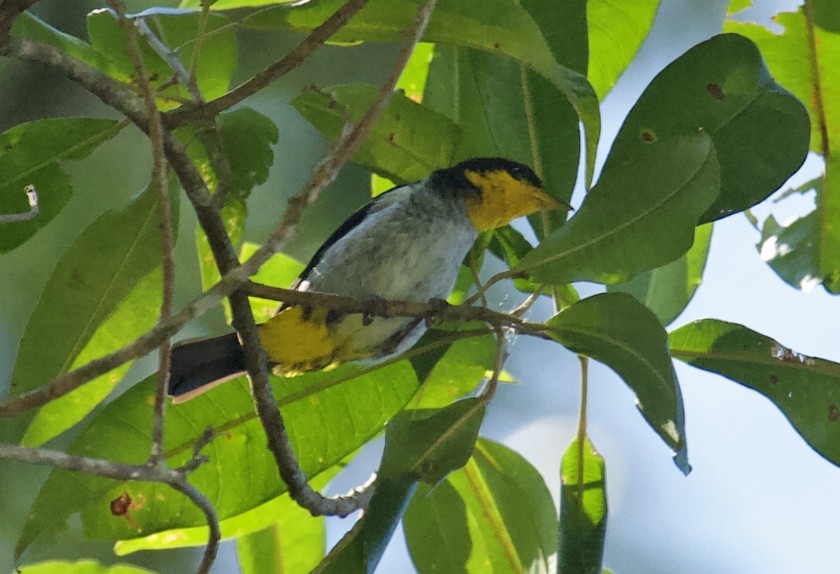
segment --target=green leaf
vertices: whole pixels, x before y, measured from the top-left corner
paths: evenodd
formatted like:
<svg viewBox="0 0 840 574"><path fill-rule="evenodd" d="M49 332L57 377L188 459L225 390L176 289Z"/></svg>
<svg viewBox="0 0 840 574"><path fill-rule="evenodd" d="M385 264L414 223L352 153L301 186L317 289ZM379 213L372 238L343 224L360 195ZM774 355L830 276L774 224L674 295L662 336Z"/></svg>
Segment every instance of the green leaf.
<svg viewBox="0 0 840 574"><path fill-rule="evenodd" d="M68 177L60 167L61 162L83 159L100 144L115 136L122 127L114 120L79 118L54 118L23 123L0 134L0 214L23 213L29 211L28 199L24 192L26 186L32 184L38 193L40 205L38 215L28 221L3 224L3 231L0 235L0 254L11 250L23 243L52 220L64 207L73 193Z"/></svg>
<svg viewBox="0 0 840 574"><path fill-rule="evenodd" d="M807 225L808 238L790 259L798 262L795 266L807 265L806 285L811 285L822 280L827 290L834 293L840 292L840 228L836 223L840 217L840 162L828 150L840 148L840 78L835 63L840 57L840 35L820 26L828 13L836 13L836 5L829 8L815 2L816 25L813 29L815 48L811 48L806 19L801 9L795 13L781 13L774 17L775 22L784 27L784 34L777 34L757 25L732 22L726 23L726 29L746 35L756 42L766 60L770 71L805 104L812 119L810 134L810 149L823 155L826 162L822 185L818 191L815 216L803 221L787 235L791 238L801 235ZM819 74L819 95L815 92L813 74ZM774 269L791 267L780 262ZM786 271L782 278L792 274Z"/></svg>
<svg viewBox="0 0 840 574"><path fill-rule="evenodd" d="M472 459L461 469L452 473L437 487L422 485L415 494L406 512L403 523L407 544L418 572L548 572L548 559L557 551L555 506L550 493L538 471L522 456L502 445L485 439L478 439Z"/></svg>
<svg viewBox="0 0 840 574"><path fill-rule="evenodd" d="M586 5L586 19L588 23L589 41L589 63L588 78L599 97L603 99L629 64L646 38L655 18L660 0L637 0L633 2L625 2L618 0L587 0Z"/></svg>
<svg viewBox="0 0 840 574"><path fill-rule="evenodd" d="M426 178L431 171L451 165L459 129L445 117L418 104L401 94L395 93L383 115L373 127L371 135L364 142L354 158L355 162L396 182L404 183ZM347 85L334 87L318 92L306 92L293 100L294 107L328 139L336 139L341 133L346 117L353 121L359 121L371 104L377 99L379 88L369 85Z"/></svg>
<svg viewBox="0 0 840 574"><path fill-rule="evenodd" d="M210 13L206 23L206 33L201 45L201 50L196 71L196 81L202 96L208 100L216 98L228 91L233 73L236 68L237 46L235 33L225 16ZM131 82L134 75L133 61L128 55L123 30L114 12L109 9L100 9L89 13L87 20L87 30L91 45L108 60L108 67L101 71L121 81ZM145 18L146 22L163 43L174 53L185 68L190 71L201 15L195 12L159 12L152 17ZM147 43L144 38L138 38L144 65L148 71L152 86L158 93L159 107L166 109L178 106L183 99L191 99L189 92L182 85L173 85L170 81L173 74L171 68Z"/></svg>
<svg viewBox="0 0 840 574"><path fill-rule="evenodd" d="M419 42L414 49L397 83L396 90L404 94L413 101L418 103L422 102L429 69L433 57L434 49L434 43Z"/></svg>
<svg viewBox="0 0 840 574"><path fill-rule="evenodd" d="M713 201L718 191L718 163L710 138L702 131L690 136L659 139L635 150L624 149L611 153L598 182L581 207L569 221L521 259L515 270L526 271L537 281L561 284L583 280L607 283L624 282L640 272L661 266L674 260L690 248L697 220Z"/></svg>
<svg viewBox="0 0 840 574"><path fill-rule="evenodd" d="M595 449L588 437L584 437L583 445L576 438L563 455L561 474L562 479L558 561L557 574L600 574L602 569L607 517L607 503L605 477L605 462Z"/></svg>
<svg viewBox="0 0 840 574"><path fill-rule="evenodd" d="M237 538L237 553L242 574L261 574L265 572L288 573L309 572L319 564L325 553L326 539L325 517L313 517L304 509L291 500L286 494L282 498L285 504L282 512L276 514L280 521L262 530Z"/></svg>
<svg viewBox="0 0 840 574"><path fill-rule="evenodd" d="M435 349L411 359L418 376L425 375L415 396L409 404L410 408L417 409L443 408L473 391L484 379L485 374L493 365L495 354L495 338L491 335L456 341L440 349ZM452 336L453 331L430 330L414 348L419 348L440 339Z"/></svg>
<svg viewBox="0 0 840 574"><path fill-rule="evenodd" d="M748 208L762 201L782 185L802 165L808 150L809 124L806 108L771 77L756 46L748 39L732 34L716 36L694 47L678 58L656 76L628 115L613 145L610 155L645 146L646 141L696 134L699 129L711 137L720 163L720 195L702 216L701 222L708 222Z"/></svg>
<svg viewBox="0 0 840 574"><path fill-rule="evenodd" d="M691 300L702 281L712 233L712 224L706 224L696 228L694 242L690 250L678 259L662 267L639 274L627 283L607 286L609 292L623 292L631 294L655 313L663 325L668 325L679 316Z"/></svg>
<svg viewBox="0 0 840 574"><path fill-rule="evenodd" d="M162 288L161 269L157 268L142 278L117 306L112 313L97 326L93 334L67 370L71 371L114 350L129 343L153 327L159 316ZM24 446L40 446L84 419L114 389L134 362L130 361L101 376L94 379L68 394L53 400L38 409L21 442Z"/></svg>
<svg viewBox="0 0 840 574"><path fill-rule="evenodd" d="M297 563L299 558L303 561L310 557L316 564L323 556L325 548L325 526L323 517L313 517L295 502L285 493L238 515L220 521L221 539L225 540L242 538L270 527L278 527L282 535L283 545L295 545L294 551L287 551L287 556ZM207 525L194 527L166 530L143 537L117 541L114 547L114 553L120 556L144 550L163 550L190 547L203 546L207 544L209 533ZM339 464L309 479L311 486L317 490L323 488L340 470Z"/></svg>
<svg viewBox="0 0 840 574"><path fill-rule="evenodd" d="M801 9L796 12L783 12L775 15L773 21L784 28L782 35L757 24L731 21L725 22L724 31L746 36L757 45L771 74L803 103L813 121L810 126L810 150L822 153L821 115L816 107L812 75L814 67L820 78L821 93L830 146L840 141L837 129L840 119L840 75L834 64L840 56L840 36L817 27L814 31L819 48L816 59L812 59L805 18Z"/></svg>
<svg viewBox="0 0 840 574"><path fill-rule="evenodd" d="M457 159L481 156L503 156L531 165L544 180L546 193L562 202L568 203L576 181L580 160L579 117L569 101L553 84L522 64L499 55L462 47L437 45L431 67L425 104L453 119L461 128L463 136L458 147ZM579 1L558 3L547 0L528 0L522 4L537 24L557 62L582 74L586 73L587 47L585 4ZM550 228L561 225L566 219L566 211L544 212L529 219L539 238L544 236Z"/></svg>
<svg viewBox="0 0 840 574"><path fill-rule="evenodd" d="M349 364L329 372L317 372L289 379L271 378L290 438L303 471L312 477L336 464L382 430L384 423L403 407L417 388L417 380L408 362L401 362L390 366L364 369ZM208 425L218 433L204 452L211 460L191 475L190 482L208 497L222 519L238 515L284 493L287 487L278 477L275 462L265 447L265 434L254 412L247 381L242 377L167 411L166 454L169 465L178 466L189 460L194 443ZM160 484L124 483L81 474L53 471L36 500L18 546L18 554L39 534L57 527L69 516L80 511L86 538L111 540L131 538L170 529L205 525L204 516L185 497ZM151 408L155 384L152 376L104 408L68 449L71 453L133 463L147 460L152 423ZM136 531L123 519L111 516L109 508L110 501L127 491L133 500L146 500L141 509L131 513L140 528Z"/></svg>
<svg viewBox="0 0 840 574"><path fill-rule="evenodd" d="M240 243L248 213L246 202L254 188L267 180L270 168L274 162L273 146L279 139L278 129L271 119L248 107L221 114L219 120L221 147L230 167L229 181L225 190L225 203L221 212L224 224L234 246ZM196 228L196 245L199 261L199 267L203 288L208 289L221 278L204 231ZM206 149L197 142L189 148L190 157L202 173L207 175L208 187L215 193L217 189L216 175ZM229 304L225 300L224 307L229 317Z"/></svg>
<svg viewBox="0 0 840 574"><path fill-rule="evenodd" d="M737 324L706 318L680 328L670 334L670 346L674 357L698 368L719 374L764 395L776 405L811 447L831 462L840 466L840 364L799 354L770 338Z"/></svg>
<svg viewBox="0 0 840 574"><path fill-rule="evenodd" d="M464 399L442 409L415 410L400 412L387 426L385 448L380 466L373 496L364 517L343 538L314 572L344 574L362 573L369 574L373 573L419 481L431 484L439 482L450 472L466 464L473 450L485 412L485 404L479 399Z"/></svg>
<svg viewBox="0 0 840 574"><path fill-rule="evenodd" d="M418 480L435 485L450 472L464 465L471 455L485 411L484 403L480 400L471 398L458 401L443 409L430 409L403 411L388 424L386 435L386 445L379 471L380 476L392 477L407 474Z"/></svg>
<svg viewBox="0 0 840 574"><path fill-rule="evenodd" d="M227 193L243 200L248 198L253 188L266 182L270 168L274 162L273 145L279 141L279 132L275 123L268 117L248 107L243 107L220 115L219 127L223 151L229 162L231 173L231 179L228 183Z"/></svg>
<svg viewBox="0 0 840 574"><path fill-rule="evenodd" d="M240 538L237 542L237 553L241 574L258 574L266 572L286 573L309 572L319 564L324 554L325 538L325 530L322 516L318 520L302 518L306 521L297 526L288 525L288 530L277 524L260 531ZM306 524L319 525L317 532L298 527Z"/></svg>
<svg viewBox="0 0 840 574"><path fill-rule="evenodd" d="M762 230L762 237L758 246L761 257L785 282L794 287L806 292L821 283L819 272L818 252L814 247L816 238L819 233L819 222L814 211L803 217L798 218L784 226L779 224L772 215L765 220Z"/></svg>
<svg viewBox="0 0 840 574"><path fill-rule="evenodd" d="M26 39L53 46L69 56L88 64L101 71L106 71L109 65L106 57L90 45L76 37L62 32L44 22L29 12L25 11L16 18L10 34L14 40Z"/></svg>
<svg viewBox="0 0 840 574"><path fill-rule="evenodd" d="M17 571L20 574L154 574L153 571L135 566L123 564L109 565L103 565L93 560L81 560L76 562L62 561L47 561L29 565L20 566Z"/></svg>
<svg viewBox="0 0 840 574"><path fill-rule="evenodd" d="M518 5L504 0L439 0L423 37L425 41L474 48L507 56L521 62L549 81L566 96L583 122L586 136L587 163L591 179L600 128L600 114L596 95L584 76L558 63L538 26L526 11ZM372 0L331 39L338 41L352 41L365 40L379 41L402 40L404 32L409 27L420 5L419 0ZM300 31L309 31L323 22L342 4L342 0L327 0L308 4L290 10L283 8L267 9L244 18L243 25L258 27L286 27Z"/></svg>
<svg viewBox="0 0 840 574"><path fill-rule="evenodd" d="M727 10L727 14L730 15L734 14L752 6L752 0L731 0L729 6Z"/></svg>
<svg viewBox="0 0 840 574"><path fill-rule="evenodd" d="M140 318L141 325L127 325L124 333L114 329L113 323L103 324L110 315L118 310L137 283L159 265L161 254L159 222L157 210L157 193L147 190L121 209L107 212L88 226L63 255L49 279L39 302L24 331L13 374L12 394L18 395L48 382L71 367L83 351L88 359L98 354L112 351L132 340L148 320ZM65 423L41 431L53 436L85 415L94 405L84 389L74 398L68 398L59 409L77 408L86 409L79 415L63 412ZM151 308L125 310L136 318L144 313L157 317L158 305L153 302ZM101 389L114 385L106 373L96 385Z"/></svg>
<svg viewBox="0 0 840 574"><path fill-rule="evenodd" d="M637 405L644 417L657 433L675 452L675 463L685 474L689 472L685 434L684 410L678 383L668 350L667 335L655 315L632 296L622 293L608 293L593 296L575 303L548 321L551 329L548 333L551 337L576 353L590 357L604 363L615 371L635 393L638 399Z"/></svg>

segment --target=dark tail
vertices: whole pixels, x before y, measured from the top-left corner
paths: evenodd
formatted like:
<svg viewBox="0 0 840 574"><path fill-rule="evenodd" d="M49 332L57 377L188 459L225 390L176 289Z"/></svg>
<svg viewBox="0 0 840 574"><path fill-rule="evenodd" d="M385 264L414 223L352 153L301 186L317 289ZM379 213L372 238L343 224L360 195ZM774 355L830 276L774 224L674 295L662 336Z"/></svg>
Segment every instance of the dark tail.
<svg viewBox="0 0 840 574"><path fill-rule="evenodd" d="M172 347L170 372L167 392L173 397L173 403L184 402L246 371L243 352L236 333L221 336L201 339L195 339L178 343Z"/></svg>

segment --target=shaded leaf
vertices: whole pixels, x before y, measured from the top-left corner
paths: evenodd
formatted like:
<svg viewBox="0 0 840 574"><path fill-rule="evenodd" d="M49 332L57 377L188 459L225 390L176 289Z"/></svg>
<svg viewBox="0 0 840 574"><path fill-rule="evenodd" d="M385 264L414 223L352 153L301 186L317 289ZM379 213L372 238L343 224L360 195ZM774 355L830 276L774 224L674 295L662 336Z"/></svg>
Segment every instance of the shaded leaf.
<svg viewBox="0 0 840 574"><path fill-rule="evenodd" d="M3 224L0 240L0 254L15 248L48 224L64 207L73 193L68 177L60 167L61 162L83 159L100 144L115 136L122 127L114 120L79 118L52 118L23 123L0 134L0 210L0 214L23 213L29 211L29 203L23 189L28 185L34 185L38 193L40 205L38 215L28 221Z"/></svg>
<svg viewBox="0 0 840 574"><path fill-rule="evenodd" d="M560 284L583 280L610 283L626 281L641 271L658 267L674 260L690 248L697 220L713 201L718 191L718 162L710 139L704 132L697 132L692 136L659 139L635 150L625 149L632 155L623 155L614 149L604 168L598 183L569 221L521 259L515 270L526 271L537 281Z"/></svg>
<svg viewBox="0 0 840 574"><path fill-rule="evenodd" d="M459 134L458 128L445 117L418 104L401 94L395 93L383 115L372 128L371 134L364 142L354 158L355 162L382 175L395 182L404 183L424 179L431 171L452 165L455 144ZM294 99L292 105L328 139L335 139L340 135L346 118L357 122L378 96L379 88L371 85L348 85L332 87L321 92L307 92Z"/></svg>
<svg viewBox="0 0 840 574"><path fill-rule="evenodd" d="M453 342L411 359L413 367L422 381L415 396L409 404L410 408L417 409L443 408L473 391L484 379L485 374L493 365L495 354L495 339L491 334L480 337L473 337ZM414 348L421 348L425 345L452 336L452 331L430 330Z"/></svg>
<svg viewBox="0 0 840 574"><path fill-rule="evenodd" d="M484 402L478 399L463 399L443 409L429 409L404 411L389 422L386 434L386 445L379 471L380 476L391 477L407 474L418 480L435 485L450 472L464 465L471 455L485 411Z"/></svg>
<svg viewBox="0 0 840 574"><path fill-rule="evenodd" d="M719 374L758 392L770 399L783 413L808 444L824 457L835 464L840 463L840 364L799 354L770 338L741 325L713 319L707 319L691 323L670 333L670 346L674 357L698 368Z"/></svg>
<svg viewBox="0 0 840 574"><path fill-rule="evenodd" d="M563 456L561 472L562 483L559 531L558 574L601 574L607 521L607 504L604 460L595 449L589 438L585 437L582 446L577 439L573 440Z"/></svg>
<svg viewBox="0 0 840 574"><path fill-rule="evenodd" d="M547 334L576 353L596 359L613 369L635 393L638 399L637 405L644 417L657 433L675 452L675 463L686 475L690 470L687 459L684 413L681 395L669 353L667 335L655 315L632 296L622 293L607 293L593 296L575 303L548 321L551 329Z"/></svg>
<svg viewBox="0 0 840 574"><path fill-rule="evenodd" d="M423 37L425 41L475 48L505 55L523 63L548 80L566 96L583 122L586 136L587 163L591 177L600 129L600 118L597 97L583 75L558 64L536 23L521 6L503 0L441 0L437 4ZM419 0L372 0L331 39L338 41L372 40L377 41L402 40L404 31L409 28L420 5ZM277 8L264 10L245 18L244 25L258 27L286 27L300 31L309 31L320 24L342 4L341 0L327 0L317 3L309 3L294 9Z"/></svg>
<svg viewBox="0 0 840 574"><path fill-rule="evenodd" d="M415 566L419 572L548 572L548 559L557 549L555 504L538 471L519 454L498 443L479 438L472 457L465 467L451 474L437 487L422 485L412 499L403 522L407 541Z"/></svg>
<svg viewBox="0 0 840 574"><path fill-rule="evenodd" d="M679 316L693 297L702 280L708 254L712 231L712 224L706 224L696 228L694 242L690 250L678 259L662 267L639 274L627 283L607 286L609 292L623 292L631 294L655 313L663 325L667 325Z"/></svg>
<svg viewBox="0 0 840 574"><path fill-rule="evenodd" d="M678 58L656 76L634 106L624 123L612 147L611 155L644 146L647 140L694 134L699 130L711 136L720 166L720 195L702 216L701 222L708 222L745 209L762 201L777 189L800 167L806 156L810 126L805 107L771 77L756 46L748 39L732 34L714 37L694 47Z"/></svg>
<svg viewBox="0 0 840 574"><path fill-rule="evenodd" d="M58 262L24 331L13 374L12 394L17 395L44 384L59 374L67 371L84 350L86 357L114 350L132 340L147 321L142 318L143 312L156 316L159 311L155 303L151 308L126 310L131 315L140 319L140 325L127 326L124 334L112 324L103 327L103 322L123 304L126 297L140 280L159 265L161 254L159 222L157 210L157 194L148 190L134 198L125 208L107 212L91 223L73 243ZM81 413L63 413L67 421L41 435L41 441L79 420L95 405L83 388L75 398L68 398L63 406L56 409L81 408ZM100 379L99 399L104 387L114 387L107 374ZM98 339L89 350L85 349L95 335ZM142 307L150 300L142 297Z"/></svg>

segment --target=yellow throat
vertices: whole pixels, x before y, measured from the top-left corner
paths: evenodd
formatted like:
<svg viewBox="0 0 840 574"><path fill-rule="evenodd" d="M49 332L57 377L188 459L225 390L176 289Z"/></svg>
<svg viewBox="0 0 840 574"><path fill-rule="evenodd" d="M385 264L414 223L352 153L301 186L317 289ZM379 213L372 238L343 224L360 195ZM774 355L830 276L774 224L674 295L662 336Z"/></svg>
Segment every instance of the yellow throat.
<svg viewBox="0 0 840 574"><path fill-rule="evenodd" d="M482 172L466 170L465 177L482 191L480 197L467 200L468 215L476 230L481 232L500 227L519 217L526 216L543 209L556 209L561 205L536 186L524 180L517 179L505 170L498 170Z"/></svg>

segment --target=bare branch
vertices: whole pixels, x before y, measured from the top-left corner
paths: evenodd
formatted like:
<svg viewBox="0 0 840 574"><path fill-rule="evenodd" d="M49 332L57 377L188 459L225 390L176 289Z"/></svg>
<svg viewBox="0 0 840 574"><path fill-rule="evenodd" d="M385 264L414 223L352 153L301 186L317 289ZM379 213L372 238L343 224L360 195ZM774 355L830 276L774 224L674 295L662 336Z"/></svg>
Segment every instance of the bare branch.
<svg viewBox="0 0 840 574"><path fill-rule="evenodd" d="M0 215L0 224L7 223L22 222L34 219L39 213L39 201L37 192L34 185L29 184L24 189L24 193L26 194L29 206L29 211L15 214L6 214Z"/></svg>
<svg viewBox="0 0 840 574"><path fill-rule="evenodd" d="M172 221L163 140L163 128L160 114L156 102L156 95L151 86L149 77L138 42L135 23L127 19L122 4L118 2L113 2L121 26L125 33L126 47L134 67L136 81L146 106L149 122L149 138L151 143L153 160L153 169L152 180L158 196L158 212L160 220L162 255L162 296L160 319L165 320L172 314L174 286L174 273ZM150 464L163 464L165 460L163 455L164 423L166 400L166 388L170 362L171 348L169 339L165 339L161 344L160 349L158 377L153 414L154 415Z"/></svg>
<svg viewBox="0 0 840 574"><path fill-rule="evenodd" d="M300 65L322 44L340 29L366 4L368 0L350 0L308 35L297 47L284 57L241 85L222 96L203 105L184 106L167 113L168 125L171 129L203 118L211 118L241 102Z"/></svg>

